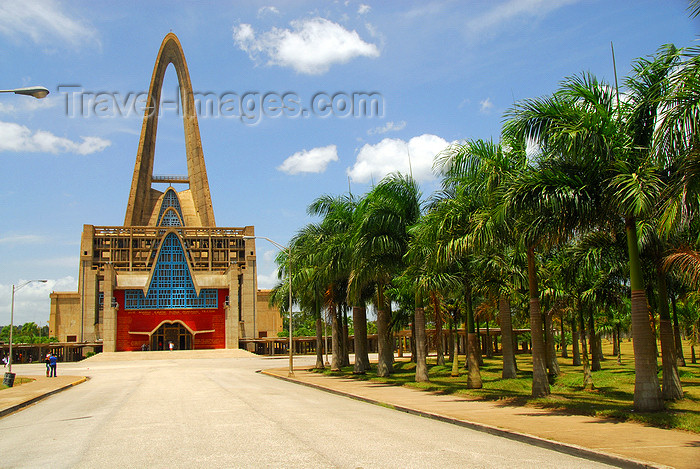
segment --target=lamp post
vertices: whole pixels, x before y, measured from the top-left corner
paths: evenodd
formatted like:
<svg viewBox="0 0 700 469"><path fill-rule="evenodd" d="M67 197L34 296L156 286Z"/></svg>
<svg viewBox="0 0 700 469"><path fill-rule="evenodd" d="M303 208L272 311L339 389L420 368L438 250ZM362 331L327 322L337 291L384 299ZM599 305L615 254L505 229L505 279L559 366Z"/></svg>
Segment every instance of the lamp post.
<svg viewBox="0 0 700 469"><path fill-rule="evenodd" d="M29 280L16 287L13 283L12 289L11 308L10 338L9 336L10 343L9 348L8 373L11 374L12 373L13 351L13 340L14 306L14 302L15 292L19 290L29 284L34 282L45 283L48 281L46 280Z"/></svg>
<svg viewBox="0 0 700 469"><path fill-rule="evenodd" d="M33 87L15 88L17 89L0 90L0 93L13 93L17 94L22 95L32 96L38 99L41 99L45 97L49 94L49 90L42 86L31 86Z"/></svg>
<svg viewBox="0 0 700 469"><path fill-rule="evenodd" d="M291 252L290 248L274 241L268 237L260 236L243 236L244 239L265 239L279 249L287 252L288 270L289 302L289 368L288 377L294 377L293 364L293 345L292 322L292 291L291 280L292 282L291 273Z"/></svg>

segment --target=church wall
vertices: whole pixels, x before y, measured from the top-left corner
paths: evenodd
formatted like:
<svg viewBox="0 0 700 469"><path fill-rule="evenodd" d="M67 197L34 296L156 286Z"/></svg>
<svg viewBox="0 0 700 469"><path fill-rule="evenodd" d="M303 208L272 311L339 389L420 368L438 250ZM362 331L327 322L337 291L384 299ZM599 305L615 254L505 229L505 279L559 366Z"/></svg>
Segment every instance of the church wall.
<svg viewBox="0 0 700 469"><path fill-rule="evenodd" d="M120 307L117 313L116 351L139 351L143 344L149 344L149 336L145 334L129 334L129 332L151 332L155 329L164 321L180 321L193 331L213 330L214 332L194 334L193 349L204 349L225 348L225 300L228 290L219 288L218 301L218 307L214 309L128 310L124 310L124 290L115 290L114 295Z"/></svg>
<svg viewBox="0 0 700 469"><path fill-rule="evenodd" d="M279 332L281 332L283 328L283 321L279 309L276 307L268 305L271 294L271 290L258 290L257 293L257 315L256 313L258 337L277 337Z"/></svg>
<svg viewBox="0 0 700 469"><path fill-rule="evenodd" d="M78 292L52 292L50 295L50 307L49 336L53 336L62 342L67 342L69 337L75 337L75 342L79 338L80 330L80 300Z"/></svg>

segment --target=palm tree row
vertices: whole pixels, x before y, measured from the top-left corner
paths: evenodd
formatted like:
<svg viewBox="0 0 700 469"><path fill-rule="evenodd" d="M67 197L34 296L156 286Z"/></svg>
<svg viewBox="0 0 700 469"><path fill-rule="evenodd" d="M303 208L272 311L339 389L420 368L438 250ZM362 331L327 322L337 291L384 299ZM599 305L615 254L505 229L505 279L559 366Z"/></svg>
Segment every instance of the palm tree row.
<svg viewBox="0 0 700 469"><path fill-rule="evenodd" d="M394 327L402 323L400 311L412 310L416 381L430 380L426 360L426 321L436 324L436 341L442 340L441 326L447 320L453 335L462 322L467 333L467 386L481 387L479 367L481 354L475 321L496 311L502 334L503 379L517 376L512 325L514 312L527 310L532 344L532 396L546 396L559 371L554 348L553 318L570 322L573 339L580 338L585 387L592 387L591 371L599 369L599 332L596 318L605 317L614 335L618 352L625 308L629 304L635 363L634 409L648 411L663 409L663 400L683 397L678 371L680 338L677 318L674 326L669 305L684 294L700 290L700 234L698 218L700 179L697 125L700 121L700 51L666 46L651 58L638 59L620 91L588 73L566 78L553 95L517 102L506 114L500 143L474 139L455 143L436 156L434 167L442 182L442 189L424 201L413 177L393 173L359 199L352 196L321 196L308 209L322 220L301 229L291 244L294 290L299 292L296 300L319 318L323 309L331 313L333 328L333 369L347 364L342 315L352 308L355 329L356 373L367 371L366 308L370 303L376 312L379 355L377 374L384 377L392 373ZM658 311L663 377L661 388L657 373L655 315ZM287 265L284 252L277 260L282 270ZM443 345L437 341L438 363L442 360ZM457 353L453 352L453 373L458 373Z"/></svg>

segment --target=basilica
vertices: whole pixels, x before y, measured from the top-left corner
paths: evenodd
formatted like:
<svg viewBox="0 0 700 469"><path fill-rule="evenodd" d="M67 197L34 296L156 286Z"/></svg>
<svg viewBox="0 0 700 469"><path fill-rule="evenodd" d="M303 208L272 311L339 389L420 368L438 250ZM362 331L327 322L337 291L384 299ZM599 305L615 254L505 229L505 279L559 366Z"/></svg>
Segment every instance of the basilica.
<svg viewBox="0 0 700 469"><path fill-rule="evenodd" d="M170 32L163 40L152 75L147 102L154 103L155 109L146 108L123 226L83 226L80 248L78 292L52 292L49 327L51 335L66 343L102 343L102 351L239 348L239 339L273 336L283 328L279 312L268 306L269 291L257 289L254 226L216 227L190 77L181 44L176 36ZM177 74L182 107L187 163L187 175L154 175L153 171L160 98L166 69L172 64Z"/></svg>

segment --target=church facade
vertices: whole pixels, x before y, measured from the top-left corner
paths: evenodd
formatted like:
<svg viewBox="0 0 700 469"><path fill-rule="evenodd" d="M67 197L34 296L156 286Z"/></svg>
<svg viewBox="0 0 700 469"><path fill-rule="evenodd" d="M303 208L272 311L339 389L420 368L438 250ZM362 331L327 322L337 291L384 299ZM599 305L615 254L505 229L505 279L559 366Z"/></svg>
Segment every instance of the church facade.
<svg viewBox="0 0 700 469"><path fill-rule="evenodd" d="M204 160L192 88L182 48L176 36L170 32L164 39L157 58L149 90L149 103L154 103L155 109L146 109L123 226L102 226L84 225L80 245L78 292L55 292L51 293L50 334L63 342L101 342L103 351L238 348L239 339L273 336L283 328L279 313L268 306L269 291L257 290L256 255L253 226L216 227ZM166 69L170 64L174 65L180 87L187 160L187 175L153 175L154 154L161 92Z"/></svg>

